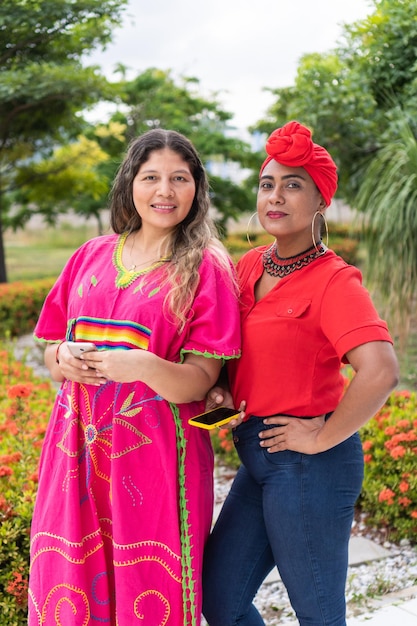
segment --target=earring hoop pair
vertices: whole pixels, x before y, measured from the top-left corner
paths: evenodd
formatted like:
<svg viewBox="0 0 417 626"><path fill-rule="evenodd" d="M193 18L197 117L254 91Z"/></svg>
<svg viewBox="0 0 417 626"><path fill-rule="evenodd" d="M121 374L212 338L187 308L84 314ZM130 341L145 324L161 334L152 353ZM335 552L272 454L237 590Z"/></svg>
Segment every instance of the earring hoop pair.
<svg viewBox="0 0 417 626"><path fill-rule="evenodd" d="M318 211L316 211L313 216L311 228L312 237L313 245L317 252L321 252L317 246L315 234L315 222L316 218L318 215L322 217L323 221L324 228L326 236L326 247L328 247L329 234L327 221L325 216L322 212ZM322 232L322 224L320 227L320 238L321 240Z"/></svg>

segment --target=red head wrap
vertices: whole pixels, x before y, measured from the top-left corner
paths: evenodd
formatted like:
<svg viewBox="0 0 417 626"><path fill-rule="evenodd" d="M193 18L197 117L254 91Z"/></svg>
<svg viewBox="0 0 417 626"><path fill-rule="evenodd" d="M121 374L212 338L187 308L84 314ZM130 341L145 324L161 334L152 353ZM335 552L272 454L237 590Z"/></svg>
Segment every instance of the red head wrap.
<svg viewBox="0 0 417 626"><path fill-rule="evenodd" d="M329 153L321 146L313 142L311 138L312 134L310 130L296 121L292 121L275 130L269 137L266 144L266 151L268 155L261 167L260 173L272 159L285 166L292 167L303 167L312 178L328 206L337 189L337 167Z"/></svg>

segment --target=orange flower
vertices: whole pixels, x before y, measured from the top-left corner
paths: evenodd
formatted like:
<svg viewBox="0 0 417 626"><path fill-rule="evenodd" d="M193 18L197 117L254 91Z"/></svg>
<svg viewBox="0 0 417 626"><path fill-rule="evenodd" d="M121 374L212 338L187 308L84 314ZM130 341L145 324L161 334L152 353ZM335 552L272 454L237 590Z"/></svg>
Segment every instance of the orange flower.
<svg viewBox="0 0 417 626"><path fill-rule="evenodd" d="M15 398L17 397L26 398L30 396L32 392L33 388L33 384L27 384L17 383L17 384L10 386L8 390L7 394L9 398Z"/></svg>
<svg viewBox="0 0 417 626"><path fill-rule="evenodd" d="M39 479L38 472L39 471L36 471L29 475L29 480L31 480L33 482L37 483Z"/></svg>
<svg viewBox="0 0 417 626"><path fill-rule="evenodd" d="M405 481L402 481L399 486L399 490L403 493L407 492L409 489L409 483Z"/></svg>
<svg viewBox="0 0 417 626"><path fill-rule="evenodd" d="M44 390L48 391L50 388L50 384L49 382L45 382L43 383L39 383L37 386L38 389L40 390Z"/></svg>
<svg viewBox="0 0 417 626"><path fill-rule="evenodd" d="M5 465L1 466L0 467L0 477L7 476L9 476L13 474L13 470L9 467Z"/></svg>
<svg viewBox="0 0 417 626"><path fill-rule="evenodd" d="M417 519L417 510L415 510L411 512L410 516L415 519Z"/></svg>
<svg viewBox="0 0 417 626"><path fill-rule="evenodd" d="M378 498L379 502L387 502L388 505L392 505L395 494L392 490L388 488L384 488L379 494Z"/></svg>
<svg viewBox="0 0 417 626"><path fill-rule="evenodd" d="M392 436L397 432L395 426L389 426L385 428L384 433L384 434L388 436Z"/></svg>
<svg viewBox="0 0 417 626"><path fill-rule="evenodd" d="M386 449L391 450L397 446L399 444L404 441L406 441L408 436L407 433L398 433L391 437L392 438L384 443Z"/></svg>
<svg viewBox="0 0 417 626"><path fill-rule="evenodd" d="M4 455L0 456L0 464L9 465L9 464L19 462L22 458L22 453L17 451L17 452L12 453L7 455Z"/></svg>
<svg viewBox="0 0 417 626"><path fill-rule="evenodd" d="M7 584L6 591L14 596L15 596L17 604L24 606L27 601L28 579L24 578L21 572L15 572L11 575L15 578Z"/></svg>
<svg viewBox="0 0 417 626"><path fill-rule="evenodd" d="M398 503L402 506L406 507L413 502L413 501L406 497L400 497L402 498L398 498Z"/></svg>
<svg viewBox="0 0 417 626"><path fill-rule="evenodd" d="M373 442L369 440L363 442L363 446L362 446L364 451L369 451L373 446Z"/></svg>
<svg viewBox="0 0 417 626"><path fill-rule="evenodd" d="M408 399L411 397L411 392L408 390L404 390L400 391L396 391L395 394L398 397Z"/></svg>
<svg viewBox="0 0 417 626"><path fill-rule="evenodd" d="M372 455L370 454L365 454L364 457L364 462L366 463L370 463L373 459Z"/></svg>
<svg viewBox="0 0 417 626"><path fill-rule="evenodd" d="M396 425L399 428L410 428L411 425L409 420L407 419L401 419L403 420L399 420Z"/></svg>
<svg viewBox="0 0 417 626"><path fill-rule="evenodd" d="M398 445L400 446L397 446L390 451L390 454L392 458L397 459L403 457L406 453L406 449L402 446Z"/></svg>
<svg viewBox="0 0 417 626"><path fill-rule="evenodd" d="M377 415L379 419L379 421L383 421L385 419L389 419L390 417L390 412L388 411L383 411L381 408L381 410Z"/></svg>

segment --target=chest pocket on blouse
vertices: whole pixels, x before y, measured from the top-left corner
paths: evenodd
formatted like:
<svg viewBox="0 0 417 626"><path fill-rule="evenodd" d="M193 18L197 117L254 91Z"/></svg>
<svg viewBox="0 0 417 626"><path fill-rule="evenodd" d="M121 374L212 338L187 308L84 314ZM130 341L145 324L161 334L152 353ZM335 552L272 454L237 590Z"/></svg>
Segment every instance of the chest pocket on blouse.
<svg viewBox="0 0 417 626"><path fill-rule="evenodd" d="M309 308L311 304L311 300L305 299L301 299L281 298L276 302L275 312L278 317L291 318L300 318Z"/></svg>

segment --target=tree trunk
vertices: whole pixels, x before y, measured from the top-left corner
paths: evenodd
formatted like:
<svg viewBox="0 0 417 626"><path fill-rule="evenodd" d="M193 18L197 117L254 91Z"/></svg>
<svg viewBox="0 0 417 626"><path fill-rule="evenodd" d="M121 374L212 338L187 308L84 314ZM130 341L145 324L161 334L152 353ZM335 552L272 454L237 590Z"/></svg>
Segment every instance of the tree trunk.
<svg viewBox="0 0 417 626"><path fill-rule="evenodd" d="M7 276L5 258L4 240L3 236L2 213L1 208L2 210L2 195L0 191L0 283L7 283Z"/></svg>
<svg viewBox="0 0 417 626"><path fill-rule="evenodd" d="M98 211L97 214L98 231L99 236L100 235L103 235L103 225L101 217L100 211Z"/></svg>

